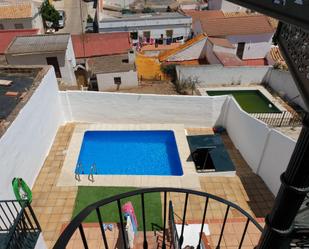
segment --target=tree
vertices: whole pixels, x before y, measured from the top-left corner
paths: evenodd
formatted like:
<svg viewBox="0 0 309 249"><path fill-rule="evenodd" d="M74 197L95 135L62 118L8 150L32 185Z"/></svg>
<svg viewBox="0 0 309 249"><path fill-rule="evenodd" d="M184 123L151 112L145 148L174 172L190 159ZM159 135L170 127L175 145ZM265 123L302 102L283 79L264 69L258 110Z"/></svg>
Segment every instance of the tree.
<svg viewBox="0 0 309 249"><path fill-rule="evenodd" d="M41 7L41 13L42 17L45 22L51 22L53 27L57 27L59 23L60 17L60 16L59 12L55 9L53 5L50 4L48 0L44 0Z"/></svg>

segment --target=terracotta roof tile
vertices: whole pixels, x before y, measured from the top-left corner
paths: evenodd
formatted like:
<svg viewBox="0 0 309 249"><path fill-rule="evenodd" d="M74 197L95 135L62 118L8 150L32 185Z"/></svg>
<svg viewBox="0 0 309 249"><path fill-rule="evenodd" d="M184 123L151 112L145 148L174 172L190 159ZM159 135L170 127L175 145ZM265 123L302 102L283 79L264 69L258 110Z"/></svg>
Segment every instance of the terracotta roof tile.
<svg viewBox="0 0 309 249"><path fill-rule="evenodd" d="M115 33L92 33L81 35L72 35L72 40L75 54L76 58L86 58L99 56L112 55L127 53L130 48L132 47L130 42L129 33L125 32L119 32ZM84 45L82 44L84 40Z"/></svg>
<svg viewBox="0 0 309 249"><path fill-rule="evenodd" d="M214 45L215 45L228 48L235 48L235 46L228 40L224 38L220 38L210 37L207 39Z"/></svg>
<svg viewBox="0 0 309 249"><path fill-rule="evenodd" d="M258 15L252 16L233 17L223 18L215 18L217 19L201 18L200 20L202 27L203 31L209 36L222 37L230 35L245 35L254 34L273 33L274 29L266 16Z"/></svg>
<svg viewBox="0 0 309 249"><path fill-rule="evenodd" d="M172 43L169 45L164 45L158 44L157 46L155 45L148 45L142 46L141 50L142 52L147 51L163 51L167 50L174 49L182 45L181 43Z"/></svg>
<svg viewBox="0 0 309 249"><path fill-rule="evenodd" d="M13 0L9 1L7 0L1 3L0 4L0 19L10 19L25 18L29 18L33 16L33 3L30 1L19 1Z"/></svg>
<svg viewBox="0 0 309 249"><path fill-rule="evenodd" d="M14 39L17 36L31 35L38 34L39 30L37 29L25 29L21 30L0 30L0 54L4 54L5 51L9 45Z"/></svg>
<svg viewBox="0 0 309 249"><path fill-rule="evenodd" d="M270 51L270 55L273 61L277 63L283 64L287 64L286 63L283 57L279 48L277 47L272 47Z"/></svg>
<svg viewBox="0 0 309 249"><path fill-rule="evenodd" d="M197 10L183 10L184 13L188 16L192 17L192 21L194 22L202 18L207 18L211 19L218 18L224 18L224 13L222 11L214 10L199 11Z"/></svg>
<svg viewBox="0 0 309 249"><path fill-rule="evenodd" d="M201 34L186 42L180 46L174 49L168 50L160 53L158 57L159 61L161 61L161 62L166 60L171 56L191 46L197 42L198 42L206 38L207 36L205 34Z"/></svg>

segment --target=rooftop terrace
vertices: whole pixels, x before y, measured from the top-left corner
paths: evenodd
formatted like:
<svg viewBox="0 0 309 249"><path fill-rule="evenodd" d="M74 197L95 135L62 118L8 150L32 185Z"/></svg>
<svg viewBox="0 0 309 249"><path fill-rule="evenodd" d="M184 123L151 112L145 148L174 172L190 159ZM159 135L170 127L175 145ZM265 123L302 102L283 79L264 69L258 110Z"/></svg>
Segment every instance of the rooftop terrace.
<svg viewBox="0 0 309 249"><path fill-rule="evenodd" d="M33 206L42 227L43 235L49 248L55 243L64 227L69 223L72 217L75 202L77 194L78 187L74 186L69 187L57 186L58 179L61 172L66 154L65 153L71 140L73 132L77 124L74 123L59 127L57 135L33 188ZM225 145L232 160L236 167L236 176L232 177L199 176L200 187L198 190L207 192L218 196L233 202L237 204L256 218L263 218L269 212L274 200L274 196L268 189L261 178L255 174L251 170L231 141L227 134L223 134L222 137ZM229 222L231 222L229 232L225 237L221 248L231 248L239 241L241 232L236 228L244 226L244 221L240 218L240 214L232 211ZM221 225L220 221L224 218L225 207L212 203L208 212L207 217L213 237L213 243L217 240ZM190 223L195 223L201 220L201 211L204 206L204 201L197 198L189 198L188 211L186 220ZM99 227L93 224L86 224L86 234L91 241L91 248L99 248L102 243ZM183 194L174 194L168 197L173 201L175 212L181 218L183 208L184 198ZM252 228L251 233L246 240L246 248L251 248L255 245L260 234ZM211 129L205 128L187 128L187 134L191 135L212 134ZM112 232L108 232L108 240L111 245L118 240L117 228ZM69 248L75 248L74 245L81 244L80 236L76 235L71 243ZM263 219L258 220L263 224ZM175 218L179 222L180 218Z"/></svg>
<svg viewBox="0 0 309 249"><path fill-rule="evenodd" d="M30 98L37 87L40 83L42 76L47 69L28 67L8 66L6 67L0 67L0 132L0 136L2 136L8 127L16 117L21 109L27 102Z"/></svg>

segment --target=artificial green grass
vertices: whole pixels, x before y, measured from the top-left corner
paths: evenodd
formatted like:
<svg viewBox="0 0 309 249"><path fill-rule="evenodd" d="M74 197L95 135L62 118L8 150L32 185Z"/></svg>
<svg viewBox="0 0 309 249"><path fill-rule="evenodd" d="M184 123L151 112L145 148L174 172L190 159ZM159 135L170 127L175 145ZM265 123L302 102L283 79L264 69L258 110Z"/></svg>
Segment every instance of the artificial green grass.
<svg viewBox="0 0 309 249"><path fill-rule="evenodd" d="M79 186L73 213L73 218L81 211L86 207L91 204L100 200L105 199L112 196L131 191L135 190L138 188L128 187L93 187ZM149 231L153 229L153 225L162 227L162 207L161 202L160 193L150 193L144 195L145 203L146 225L146 229ZM102 217L104 223L119 223L119 216L117 204L116 202L103 206L100 210ZM138 196L134 196L121 200L121 206L128 201L131 201L133 205L139 226L138 229L141 230L143 229L141 205L141 198L139 194ZM86 219L84 222L98 222L96 211L94 210Z"/></svg>
<svg viewBox="0 0 309 249"><path fill-rule="evenodd" d="M217 90L219 91L214 91L210 90L212 91L207 91L207 94L211 96L224 95L233 95L233 96L241 107L245 111L249 113L280 113L281 111L272 103L258 90L233 90L223 91ZM271 103L271 108L270 106Z"/></svg>

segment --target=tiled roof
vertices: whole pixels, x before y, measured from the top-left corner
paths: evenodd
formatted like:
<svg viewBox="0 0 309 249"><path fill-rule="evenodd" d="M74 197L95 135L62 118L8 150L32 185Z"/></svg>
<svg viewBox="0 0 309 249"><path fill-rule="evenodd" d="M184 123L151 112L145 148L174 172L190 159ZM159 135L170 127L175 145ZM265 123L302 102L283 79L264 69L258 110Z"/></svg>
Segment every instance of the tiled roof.
<svg viewBox="0 0 309 249"><path fill-rule="evenodd" d="M228 39L222 38L208 37L208 40L214 45L215 45L228 48L235 48L235 46L227 40Z"/></svg>
<svg viewBox="0 0 309 249"><path fill-rule="evenodd" d="M70 37L70 34L55 34L51 35L41 35L23 36L19 36L15 38L8 48L6 52L8 54L35 54L47 52L65 51L67 48Z"/></svg>
<svg viewBox="0 0 309 249"><path fill-rule="evenodd" d="M72 35L72 40L75 54L76 58L86 58L98 56L113 55L127 53L131 46L129 35L129 33L125 32L120 32L118 33L96 33L80 35ZM84 45L83 43L84 40Z"/></svg>
<svg viewBox="0 0 309 249"><path fill-rule="evenodd" d="M235 54L220 52L214 52L214 53L219 60L223 66L241 66L245 65L243 61L236 56Z"/></svg>
<svg viewBox="0 0 309 249"><path fill-rule="evenodd" d="M178 53L179 52L187 48L188 48L194 44L206 38L207 36L205 34L201 34L186 42L180 46L174 49L168 50L160 53L158 57L159 61L161 61L161 62L166 60L171 56Z"/></svg>
<svg viewBox="0 0 309 249"><path fill-rule="evenodd" d="M261 58L257 59L251 59L243 60L243 61L246 66L263 66L268 65L268 63L266 59L264 58Z"/></svg>
<svg viewBox="0 0 309 249"><path fill-rule="evenodd" d="M271 56L274 61L277 62L281 63L284 62L285 64L285 61L278 47L272 47L270 53Z"/></svg>
<svg viewBox="0 0 309 249"><path fill-rule="evenodd" d="M33 16L33 5L32 1L26 0L1 0L0 7L0 19L10 19L25 18L29 18Z"/></svg>
<svg viewBox="0 0 309 249"><path fill-rule="evenodd" d="M256 34L273 33L274 29L266 16L258 15L248 16L235 17L208 19L210 18L201 18L200 20L202 27L203 31L209 36L222 37L230 35L245 35Z"/></svg>
<svg viewBox="0 0 309 249"><path fill-rule="evenodd" d="M192 21L194 22L202 18L207 18L211 19L218 18L224 18L224 13L222 11L214 10L199 11L197 10L183 10L184 13L188 16L192 17Z"/></svg>
<svg viewBox="0 0 309 249"><path fill-rule="evenodd" d="M4 54L5 51L9 45L16 36L31 35L38 34L39 30L37 29L24 29L22 30L0 30L0 54Z"/></svg>
<svg viewBox="0 0 309 249"><path fill-rule="evenodd" d="M164 45L158 44L157 46L155 45L148 45L142 46L141 50L142 52L145 51L160 51L174 49L182 45L181 43L173 43L169 45Z"/></svg>

